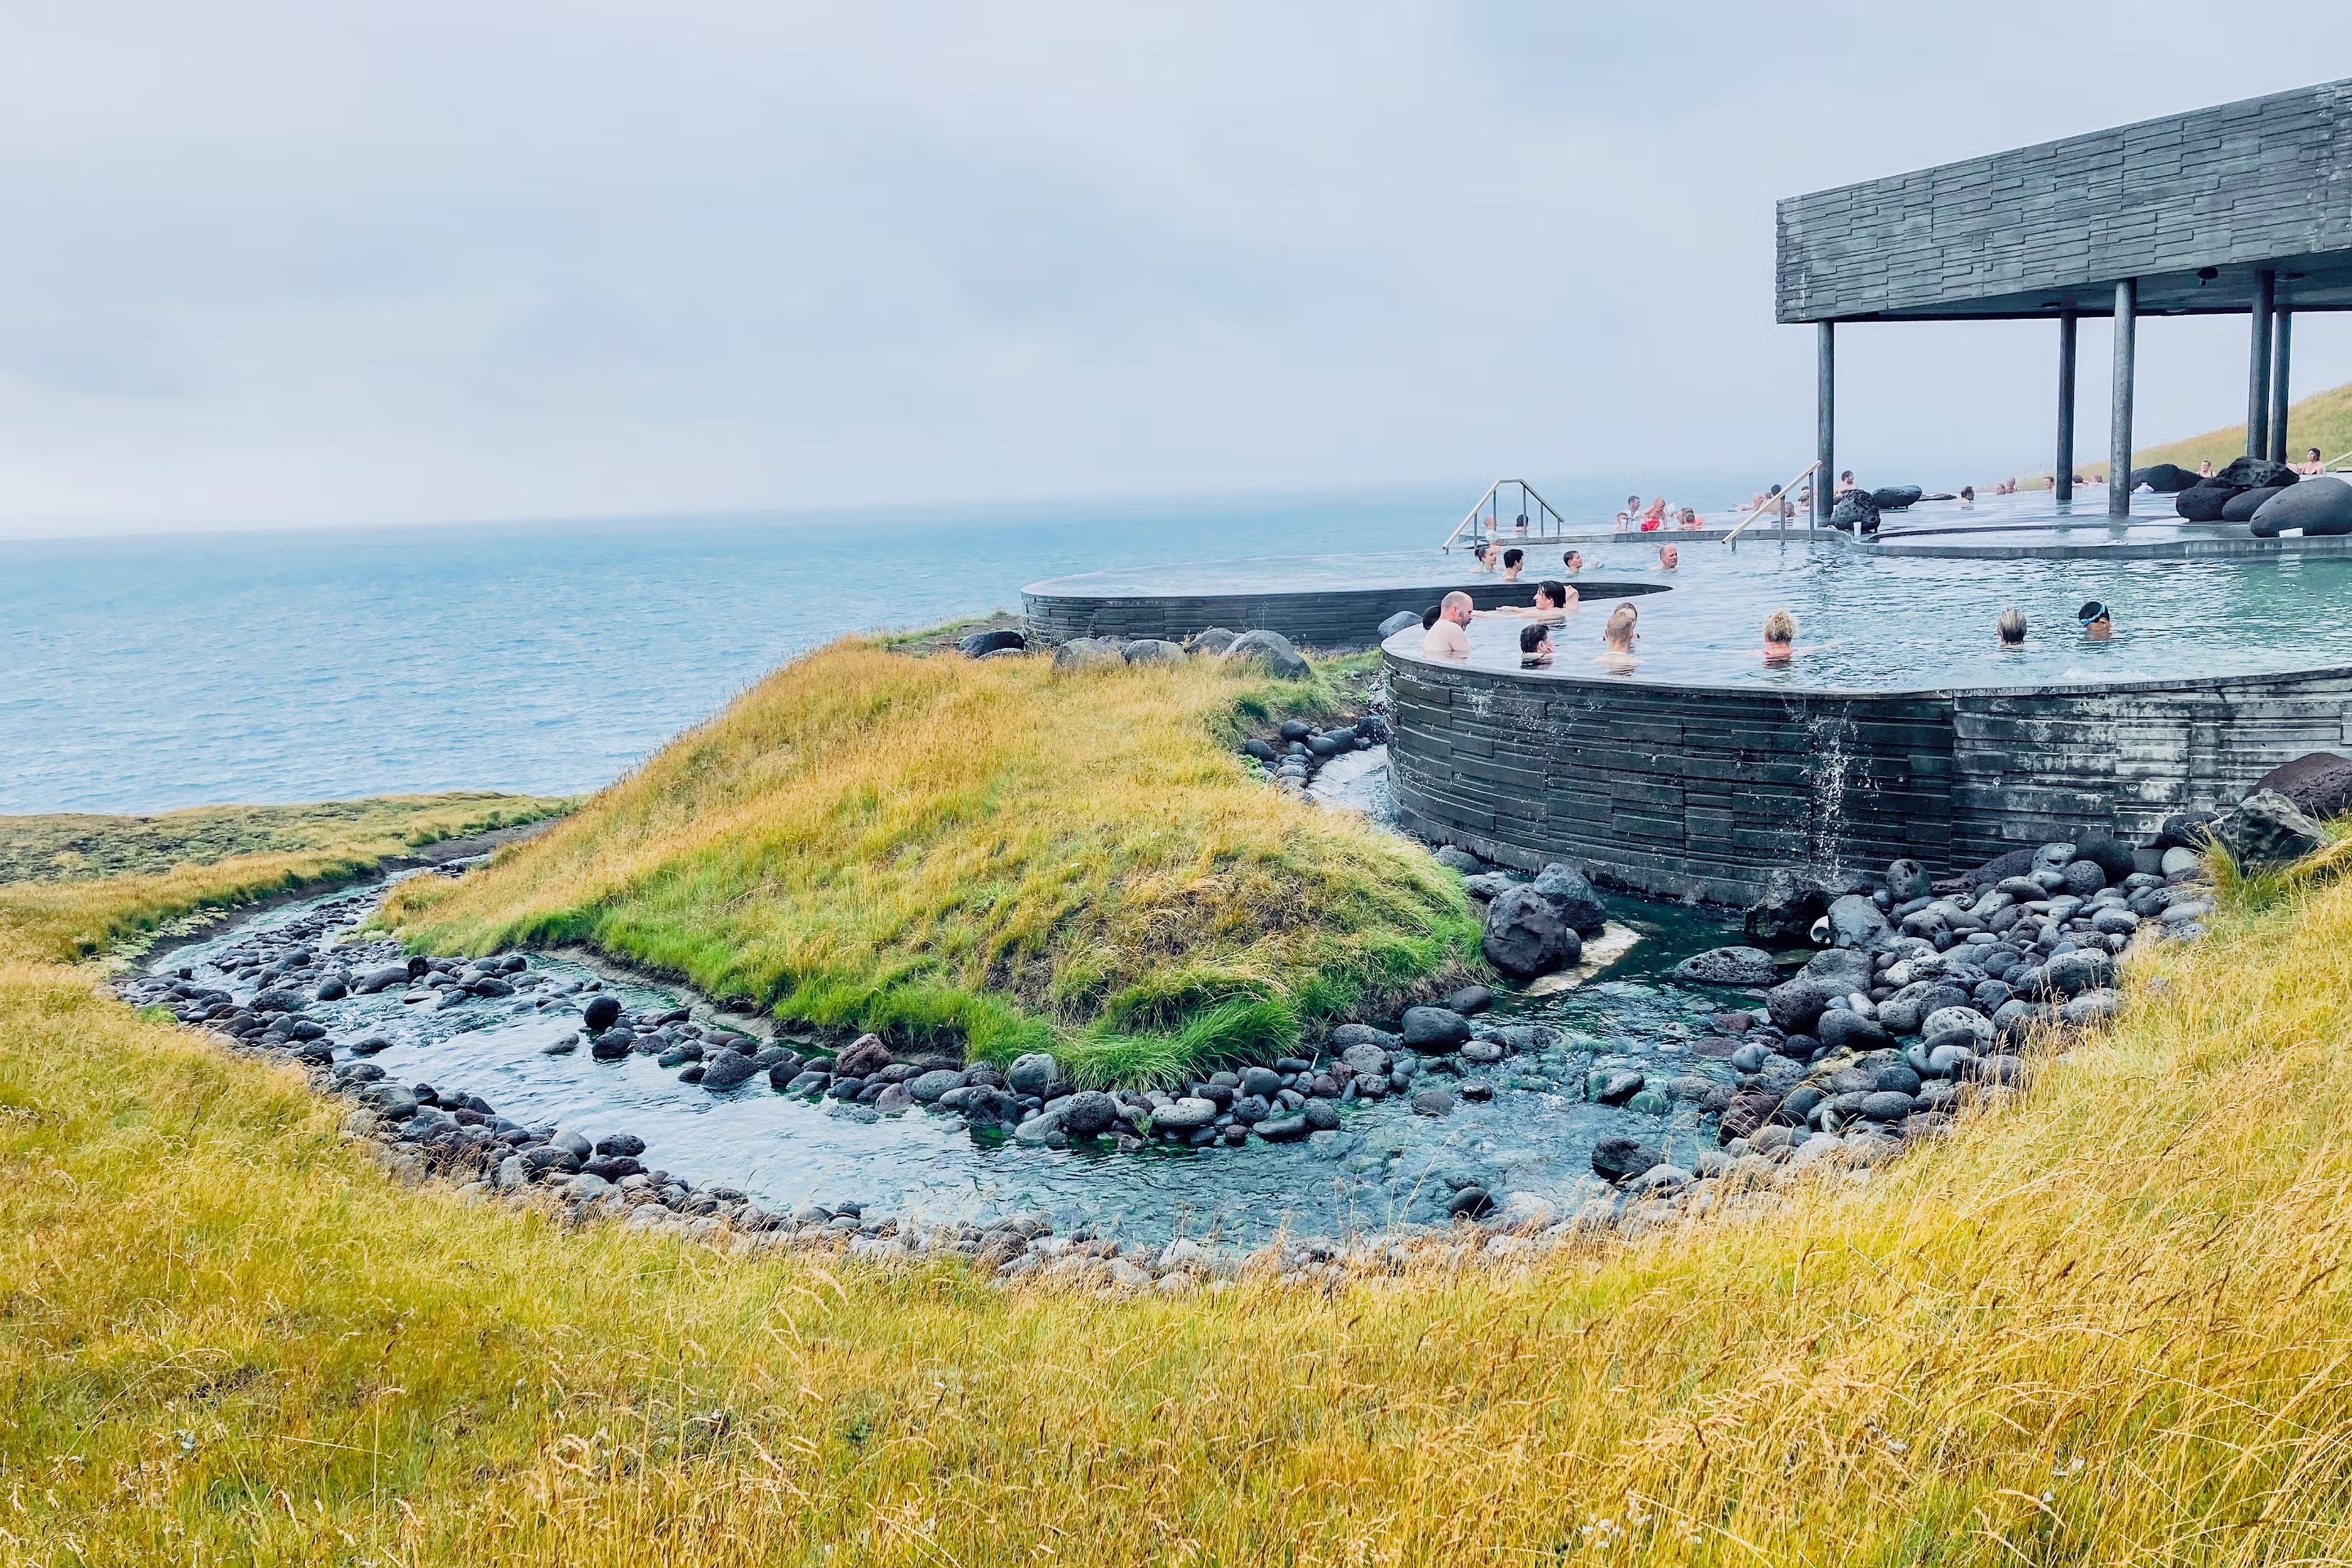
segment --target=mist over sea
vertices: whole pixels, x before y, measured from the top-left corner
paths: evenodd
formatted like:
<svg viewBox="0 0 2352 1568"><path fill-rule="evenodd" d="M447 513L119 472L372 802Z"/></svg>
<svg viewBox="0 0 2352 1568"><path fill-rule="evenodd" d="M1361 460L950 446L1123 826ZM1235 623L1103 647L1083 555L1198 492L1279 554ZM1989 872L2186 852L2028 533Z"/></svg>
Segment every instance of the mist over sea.
<svg viewBox="0 0 2352 1568"><path fill-rule="evenodd" d="M0 812L148 813L202 804L292 801L468 788L566 794L602 786L778 664L852 630L919 626L1018 605L1023 584L1068 572L1154 563L1435 546L1475 494L1439 488L1318 498L1078 504L892 516L647 519L0 542ZM1546 492L1574 521L1604 523L1633 486L1612 484ZM1754 484L1648 481L1677 501L1720 507Z"/></svg>

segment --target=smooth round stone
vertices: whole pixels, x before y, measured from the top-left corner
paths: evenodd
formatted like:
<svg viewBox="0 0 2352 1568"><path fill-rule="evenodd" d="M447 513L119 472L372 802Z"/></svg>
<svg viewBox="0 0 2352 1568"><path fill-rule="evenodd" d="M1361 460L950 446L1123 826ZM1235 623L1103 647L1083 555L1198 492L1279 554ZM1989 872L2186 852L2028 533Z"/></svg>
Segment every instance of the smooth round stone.
<svg viewBox="0 0 2352 1568"><path fill-rule="evenodd" d="M1187 1096L1174 1100L1168 1106L1155 1110L1151 1120L1156 1130L1186 1133L1211 1126L1220 1113L1215 1102L1204 1098Z"/></svg>

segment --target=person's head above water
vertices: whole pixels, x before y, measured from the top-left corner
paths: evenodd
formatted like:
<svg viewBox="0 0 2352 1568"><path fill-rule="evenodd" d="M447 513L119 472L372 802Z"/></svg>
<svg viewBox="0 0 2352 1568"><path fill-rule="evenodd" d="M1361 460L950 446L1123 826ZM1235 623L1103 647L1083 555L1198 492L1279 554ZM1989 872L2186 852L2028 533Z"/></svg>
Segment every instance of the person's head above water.
<svg viewBox="0 0 2352 1568"><path fill-rule="evenodd" d="M1572 549L1565 552L1562 559L1565 570L1571 574L1580 572L1584 563L1580 552Z"/></svg>
<svg viewBox="0 0 2352 1568"><path fill-rule="evenodd" d="M2021 647L2025 643L2027 633L2027 619L2021 610L2011 608L2003 611L1997 622L1997 632L2001 645L2010 647Z"/></svg>
<svg viewBox="0 0 2352 1568"><path fill-rule="evenodd" d="M1475 610L1474 602L1469 593L1458 590L1447 593L1441 603L1441 618L1466 626L1471 619Z"/></svg>
<svg viewBox="0 0 2352 1568"><path fill-rule="evenodd" d="M1502 558L1502 565L1507 575L1515 577L1523 567L1525 560L1525 551L1517 547L1513 547L1504 551Z"/></svg>
<svg viewBox="0 0 2352 1568"><path fill-rule="evenodd" d="M1525 655L1547 654L1551 651L1549 626L1540 623L1534 623L1522 627L1519 637L1520 652Z"/></svg>
<svg viewBox="0 0 2352 1568"><path fill-rule="evenodd" d="M1632 603L1621 603L1612 613L1603 631L1603 643L1612 650L1630 652L1637 632L1638 610Z"/></svg>
<svg viewBox="0 0 2352 1568"><path fill-rule="evenodd" d="M1425 633L1441 616L1443 607L1439 605L1431 605L1422 614L1422 626Z"/></svg>
<svg viewBox="0 0 2352 1568"><path fill-rule="evenodd" d="M1790 657L1799 625L1793 615L1786 609L1779 609L1769 616L1763 625L1762 633L1765 647L1764 656L1768 661L1784 660Z"/></svg>
<svg viewBox="0 0 2352 1568"><path fill-rule="evenodd" d="M2111 616L2107 606L2102 601L2088 601L2077 611L2077 619L2086 636L2095 639L2105 639L2111 635L2112 627Z"/></svg>
<svg viewBox="0 0 2352 1568"><path fill-rule="evenodd" d="M1535 605L1537 608L1563 609L1577 597L1573 591L1557 580L1545 580L1538 584L1535 593Z"/></svg>
<svg viewBox="0 0 2352 1568"><path fill-rule="evenodd" d="M1669 544L1660 547L1657 569L1664 571L1673 571L1678 568L1679 555L1677 548Z"/></svg>

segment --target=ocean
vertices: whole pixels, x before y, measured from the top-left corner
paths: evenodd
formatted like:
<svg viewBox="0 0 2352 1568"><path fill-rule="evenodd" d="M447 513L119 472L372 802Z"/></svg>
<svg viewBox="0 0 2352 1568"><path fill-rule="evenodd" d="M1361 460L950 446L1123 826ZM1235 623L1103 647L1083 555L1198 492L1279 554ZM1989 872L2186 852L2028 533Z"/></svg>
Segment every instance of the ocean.
<svg viewBox="0 0 2352 1568"><path fill-rule="evenodd" d="M1435 546L1471 499L1437 489L1317 498L1006 508L930 514L645 519L0 542L0 813L150 813L204 804L288 802L467 788L564 795L601 787L792 657L855 630L914 627L1001 607L1016 611L1024 584L1069 572L1157 563ZM1607 516L1609 486L1551 499L1578 521ZM1717 483L1706 497L1721 505L1735 487Z"/></svg>

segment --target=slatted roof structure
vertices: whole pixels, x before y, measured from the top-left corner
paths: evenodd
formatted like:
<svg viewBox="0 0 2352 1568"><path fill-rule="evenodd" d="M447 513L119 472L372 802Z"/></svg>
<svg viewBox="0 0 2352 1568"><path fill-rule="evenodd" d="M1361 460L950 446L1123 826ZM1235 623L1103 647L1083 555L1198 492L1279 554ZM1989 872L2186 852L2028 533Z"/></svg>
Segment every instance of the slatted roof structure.
<svg viewBox="0 0 2352 1568"><path fill-rule="evenodd" d="M2248 455L2283 459L2292 313L2352 309L2352 79L2191 111L1786 199L1778 205L1777 317L1783 323L1816 322L1820 337L1821 470L1824 481L1833 473L1834 326L1840 322L2050 318L2059 325L2061 399L2056 472L2061 500L2072 499L2074 321L2085 315L2116 318L2113 474L2130 469L2130 406L2135 321L2140 315L2240 313L2250 315ZM2127 512L2129 486L2109 486L2109 510ZM1816 517L1826 517L1832 484L1816 483Z"/></svg>

